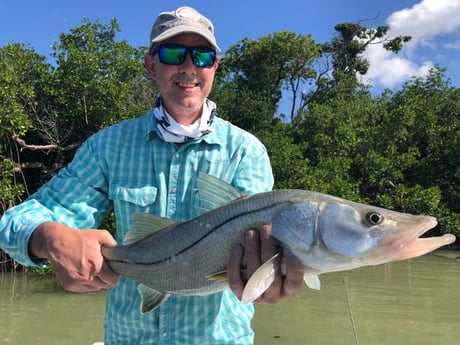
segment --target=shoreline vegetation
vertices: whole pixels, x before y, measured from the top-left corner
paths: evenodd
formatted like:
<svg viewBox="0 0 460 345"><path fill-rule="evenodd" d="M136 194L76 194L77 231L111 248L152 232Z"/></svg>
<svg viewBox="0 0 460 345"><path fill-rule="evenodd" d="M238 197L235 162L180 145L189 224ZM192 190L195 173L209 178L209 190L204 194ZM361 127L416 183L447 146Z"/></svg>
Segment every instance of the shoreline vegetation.
<svg viewBox="0 0 460 345"><path fill-rule="evenodd" d="M6 273L11 273L15 274L18 273L38 275L54 275L53 270L51 266L47 266L46 268L42 269L34 267L25 267L20 264L15 260L11 258L4 252L0 248L0 275Z"/></svg>

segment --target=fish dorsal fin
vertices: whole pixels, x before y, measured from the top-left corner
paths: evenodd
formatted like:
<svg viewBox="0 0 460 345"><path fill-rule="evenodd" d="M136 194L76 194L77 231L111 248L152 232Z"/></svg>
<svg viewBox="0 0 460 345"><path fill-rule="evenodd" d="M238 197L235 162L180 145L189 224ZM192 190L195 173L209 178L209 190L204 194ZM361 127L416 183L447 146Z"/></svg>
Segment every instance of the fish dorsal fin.
<svg viewBox="0 0 460 345"><path fill-rule="evenodd" d="M307 286L312 289L319 290L320 290L321 284L318 275L308 274L304 274L304 281Z"/></svg>
<svg viewBox="0 0 460 345"><path fill-rule="evenodd" d="M155 309L163 303L170 295L150 288L140 283L137 288L141 296L141 314L147 313Z"/></svg>
<svg viewBox="0 0 460 345"><path fill-rule="evenodd" d="M196 192L198 195L200 202L199 208L201 214L205 213L217 208L225 205L234 200L244 197L244 195L233 186L218 178L202 172L200 172L197 178L197 187Z"/></svg>
<svg viewBox="0 0 460 345"><path fill-rule="evenodd" d="M123 241L124 246L125 245L133 243L163 229L176 224L176 222L170 219L150 214L144 213L137 213L132 216L133 222Z"/></svg>

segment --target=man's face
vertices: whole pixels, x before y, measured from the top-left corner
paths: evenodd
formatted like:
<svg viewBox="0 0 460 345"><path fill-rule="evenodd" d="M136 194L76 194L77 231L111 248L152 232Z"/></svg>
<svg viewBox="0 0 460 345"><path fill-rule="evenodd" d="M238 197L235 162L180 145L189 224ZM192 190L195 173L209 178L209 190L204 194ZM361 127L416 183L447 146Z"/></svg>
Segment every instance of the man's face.
<svg viewBox="0 0 460 345"><path fill-rule="evenodd" d="M201 114L203 102L210 92L217 67L217 61L211 67L203 68L195 66L188 52L187 57L183 63L179 65L169 65L160 62L158 54L145 56L145 65L151 77L157 82L164 106L170 115L178 122L184 124L192 124ZM210 47L210 44L202 37L196 34L182 34L161 42L161 44L176 44L188 47Z"/></svg>

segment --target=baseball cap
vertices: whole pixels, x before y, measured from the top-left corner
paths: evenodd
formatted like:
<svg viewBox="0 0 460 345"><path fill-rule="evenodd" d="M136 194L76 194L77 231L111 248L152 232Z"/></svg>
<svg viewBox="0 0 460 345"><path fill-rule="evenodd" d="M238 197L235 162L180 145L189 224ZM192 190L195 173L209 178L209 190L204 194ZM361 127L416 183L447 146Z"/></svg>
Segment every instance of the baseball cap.
<svg viewBox="0 0 460 345"><path fill-rule="evenodd" d="M163 12L159 14L152 28L150 36L150 44L149 49L157 43L177 35L185 33L195 33L206 39L216 51L220 51L214 35L214 28L211 21L191 7L183 6L174 11L168 12Z"/></svg>

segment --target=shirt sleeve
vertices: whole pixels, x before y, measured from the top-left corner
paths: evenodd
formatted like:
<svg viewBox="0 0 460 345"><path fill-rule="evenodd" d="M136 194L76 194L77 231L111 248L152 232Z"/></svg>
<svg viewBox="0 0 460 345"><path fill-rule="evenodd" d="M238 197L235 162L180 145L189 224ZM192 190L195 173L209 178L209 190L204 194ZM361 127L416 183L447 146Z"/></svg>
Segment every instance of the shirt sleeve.
<svg viewBox="0 0 460 345"><path fill-rule="evenodd" d="M60 222L76 229L91 228L97 227L111 208L111 204L107 195L107 184L103 168L90 138L77 152L72 162L44 185L34 194L22 203L7 210L0 220L0 247L23 266L41 266L42 262L36 261L29 257L28 244L31 234L41 224L49 221Z"/></svg>
<svg viewBox="0 0 460 345"><path fill-rule="evenodd" d="M237 170L233 184L234 186L244 194L249 195L269 191L273 188L274 183L274 179L268 154L266 148L259 140L253 137L246 149L246 153L242 159Z"/></svg>

